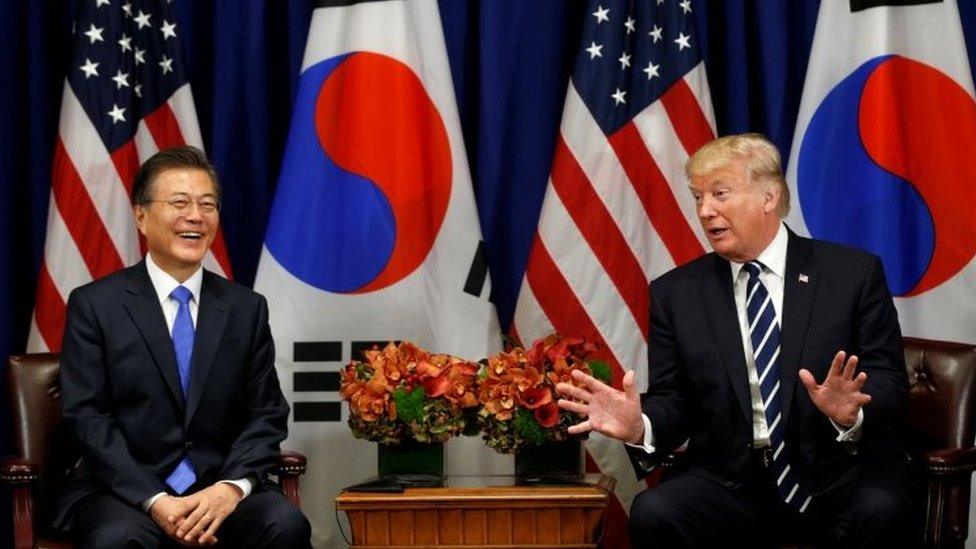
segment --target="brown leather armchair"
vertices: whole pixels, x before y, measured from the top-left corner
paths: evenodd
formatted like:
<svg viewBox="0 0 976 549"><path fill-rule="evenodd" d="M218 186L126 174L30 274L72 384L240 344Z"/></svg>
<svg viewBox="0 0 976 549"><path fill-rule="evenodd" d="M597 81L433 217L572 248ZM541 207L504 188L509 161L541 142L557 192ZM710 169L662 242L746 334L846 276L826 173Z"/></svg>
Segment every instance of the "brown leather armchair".
<svg viewBox="0 0 976 549"><path fill-rule="evenodd" d="M14 438L13 447L17 457L0 460L0 481L9 485L12 495L14 549L47 548L69 548L71 544L45 530L56 498L79 457L62 427L59 379L59 356L55 354L30 354L10 357L8 366L9 386ZM299 476L305 472L306 457L298 453L282 452L277 473L284 495L299 507Z"/></svg>
<svg viewBox="0 0 976 549"><path fill-rule="evenodd" d="M927 500L924 538L926 547L962 548L968 535L971 475L976 466L976 448L973 441L976 436L976 346L909 338L904 339L904 348L910 388L904 440L912 457L924 474L927 486Z"/></svg>

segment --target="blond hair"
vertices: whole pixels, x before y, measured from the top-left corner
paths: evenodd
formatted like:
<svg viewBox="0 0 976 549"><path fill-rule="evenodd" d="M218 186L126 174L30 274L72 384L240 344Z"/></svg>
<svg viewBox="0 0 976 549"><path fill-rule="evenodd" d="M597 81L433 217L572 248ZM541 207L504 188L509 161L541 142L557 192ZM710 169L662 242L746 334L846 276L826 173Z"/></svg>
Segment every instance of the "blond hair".
<svg viewBox="0 0 976 549"><path fill-rule="evenodd" d="M745 133L722 137L706 143L685 164L685 173L688 178L706 175L736 160L745 160L750 181L772 182L779 186L780 194L778 209L781 219L788 214L790 206L790 192L781 168L780 155L774 144L761 134L755 133Z"/></svg>

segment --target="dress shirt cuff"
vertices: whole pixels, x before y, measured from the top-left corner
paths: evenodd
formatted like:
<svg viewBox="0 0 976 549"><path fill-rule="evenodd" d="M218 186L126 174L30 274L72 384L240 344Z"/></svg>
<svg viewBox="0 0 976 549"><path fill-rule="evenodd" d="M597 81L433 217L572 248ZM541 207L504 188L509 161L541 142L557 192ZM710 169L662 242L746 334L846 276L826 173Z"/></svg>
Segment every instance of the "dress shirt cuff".
<svg viewBox="0 0 976 549"><path fill-rule="evenodd" d="M222 480L218 482L221 482L231 484L238 487L242 493L241 499L243 500L245 498L252 492L253 486L250 480L246 478L231 480Z"/></svg>
<svg viewBox="0 0 976 549"><path fill-rule="evenodd" d="M863 408L858 411L858 415L854 425L849 428L847 428L835 422L831 419L830 421L838 433L836 441L841 442L856 442L861 438L862 432L862 428L864 417Z"/></svg>
<svg viewBox="0 0 976 549"><path fill-rule="evenodd" d="M149 513L151 510L152 506L157 500L166 495L166 492L161 492L154 495L141 503L141 506L144 512Z"/></svg>
<svg viewBox="0 0 976 549"><path fill-rule="evenodd" d="M642 414L642 418L644 426L644 436L642 444L637 444L625 443L629 446L641 449L649 454L654 452L655 448L653 444L653 433L649 419L646 414Z"/></svg>

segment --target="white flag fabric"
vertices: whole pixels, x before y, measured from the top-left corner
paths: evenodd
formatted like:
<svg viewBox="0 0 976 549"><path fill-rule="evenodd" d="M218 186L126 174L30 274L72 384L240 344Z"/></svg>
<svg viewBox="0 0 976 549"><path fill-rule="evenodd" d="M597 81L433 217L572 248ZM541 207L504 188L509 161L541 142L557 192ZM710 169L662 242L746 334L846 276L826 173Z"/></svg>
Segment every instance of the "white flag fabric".
<svg viewBox="0 0 976 549"><path fill-rule="evenodd" d="M392 340L409 340L429 350L477 360L501 349L500 332L494 307L488 300L490 288L476 208L436 0L355 2L321 2L313 14L288 142L254 288L269 299L271 328L277 345L278 374L293 411L284 448L301 451L309 457L308 471L302 482L303 510L313 524L313 543L318 547L344 545L334 517L332 500L342 488L376 474L376 444L354 439L347 425L348 407L339 403L339 370L365 348ZM449 473L511 472L511 461L498 458L478 438L450 441L445 463Z"/></svg>
<svg viewBox="0 0 976 549"><path fill-rule="evenodd" d="M795 202L787 223L798 232L867 249L881 257L905 335L973 343L976 339L976 219L970 211L976 195L971 179L976 167L976 104L973 99L973 84L956 1L898 3L915 5L886 6L879 0L822 1L789 162L788 177Z"/></svg>

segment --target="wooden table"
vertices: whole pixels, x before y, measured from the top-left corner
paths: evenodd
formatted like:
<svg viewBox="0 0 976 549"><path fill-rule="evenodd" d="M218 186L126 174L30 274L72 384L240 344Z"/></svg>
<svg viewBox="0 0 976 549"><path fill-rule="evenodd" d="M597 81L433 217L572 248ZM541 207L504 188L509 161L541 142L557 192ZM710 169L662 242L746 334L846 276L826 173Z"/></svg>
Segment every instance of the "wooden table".
<svg viewBox="0 0 976 549"><path fill-rule="evenodd" d="M448 477L443 488L407 488L401 493L378 493L344 492L335 498L336 509L346 512L352 531L352 548L437 547L487 547L491 548L552 547L595 548L615 481L607 475L587 475L582 481L586 484L553 486L517 486L511 476Z"/></svg>

